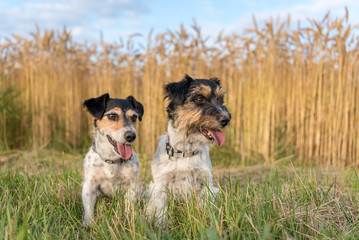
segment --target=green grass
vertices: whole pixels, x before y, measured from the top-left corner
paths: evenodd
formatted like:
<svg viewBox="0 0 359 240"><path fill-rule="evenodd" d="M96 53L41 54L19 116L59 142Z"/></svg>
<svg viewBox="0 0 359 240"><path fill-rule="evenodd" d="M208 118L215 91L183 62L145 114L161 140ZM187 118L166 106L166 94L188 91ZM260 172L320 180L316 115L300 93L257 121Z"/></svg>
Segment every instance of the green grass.
<svg viewBox="0 0 359 240"><path fill-rule="evenodd" d="M296 167L290 162L282 162L280 164L262 165L232 169L216 169L214 171L220 191L215 203L208 202L208 207L200 208L195 196L189 201L181 201L171 200L169 211L169 223L167 227L158 228L152 222L145 219L143 207L139 204L128 215L123 212L123 200L120 194L114 199L100 197L96 209L96 224L90 230L81 226L81 218L83 213L81 199L82 155L66 155L56 152L47 151L34 153L24 152L13 152L0 155L0 239L162 239L319 239L359 239L359 178L357 172L353 169L310 168ZM149 177L143 177L147 183ZM143 169L147 163L142 163Z"/></svg>

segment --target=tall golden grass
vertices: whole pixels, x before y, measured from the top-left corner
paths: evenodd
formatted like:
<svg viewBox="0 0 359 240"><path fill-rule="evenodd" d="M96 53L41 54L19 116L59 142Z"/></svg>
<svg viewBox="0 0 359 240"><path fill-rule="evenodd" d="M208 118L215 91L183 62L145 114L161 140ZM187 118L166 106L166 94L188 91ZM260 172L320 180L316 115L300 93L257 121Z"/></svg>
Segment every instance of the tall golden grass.
<svg viewBox="0 0 359 240"><path fill-rule="evenodd" d="M328 13L321 21L308 20L309 28L293 28L289 17L285 21L275 20L266 21L264 29L259 27L253 18L254 27L239 35L218 35L215 43L209 43L196 24L190 31L181 26L178 31L170 31L154 36L150 33L145 48L136 43L136 35L123 42L111 44L81 44L73 42L69 31L37 31L31 37L13 36L13 40L0 45L0 79L1 89L14 85L20 94L15 103L21 107L16 129L9 135L14 146L28 146L33 147L46 146L55 142L62 142L75 147L82 147L89 137L88 130L93 121L82 107L82 101L109 91L110 96L124 98L131 94L144 104L145 112L143 122L139 124L137 151L152 155L157 147L157 137L165 132L167 121L165 116L162 87L166 83L179 80L187 73L197 78L219 77L227 91L226 102L232 114L231 126L226 130L227 144L246 160L258 155L268 162L292 154L307 163L327 163L337 165L359 164L359 113L358 104L359 62L358 39L348 22L348 13L342 18L332 19ZM6 131L8 124L0 124L2 132Z"/></svg>

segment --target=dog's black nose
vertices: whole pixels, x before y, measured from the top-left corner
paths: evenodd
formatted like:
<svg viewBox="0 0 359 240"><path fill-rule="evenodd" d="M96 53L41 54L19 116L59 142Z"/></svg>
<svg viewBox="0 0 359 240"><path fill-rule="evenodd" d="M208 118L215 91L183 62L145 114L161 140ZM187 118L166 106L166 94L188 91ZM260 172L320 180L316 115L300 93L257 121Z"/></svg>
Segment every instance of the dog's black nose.
<svg viewBox="0 0 359 240"><path fill-rule="evenodd" d="M129 131L125 133L124 136L126 140L126 141L131 142L133 142L136 138L136 134L133 132Z"/></svg>
<svg viewBox="0 0 359 240"><path fill-rule="evenodd" d="M219 120L220 123L222 127L226 127L229 123L230 122L230 118L225 116L222 116Z"/></svg>

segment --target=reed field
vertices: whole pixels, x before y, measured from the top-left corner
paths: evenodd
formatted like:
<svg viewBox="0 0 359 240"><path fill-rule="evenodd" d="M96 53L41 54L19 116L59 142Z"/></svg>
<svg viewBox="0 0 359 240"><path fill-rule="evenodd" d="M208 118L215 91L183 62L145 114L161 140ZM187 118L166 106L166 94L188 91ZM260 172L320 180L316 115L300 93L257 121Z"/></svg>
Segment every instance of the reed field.
<svg viewBox="0 0 359 240"><path fill-rule="evenodd" d="M212 41L202 35L200 27L195 24L190 30L182 26L178 29L154 35L150 33L146 36L134 35L128 39L114 43L103 43L94 44L73 42L70 31L37 30L30 36L14 36L0 45L0 145L3 150L16 149L39 149L55 147L66 151L89 148L91 139L90 130L93 124L91 117L82 107L83 100L108 92L113 97L123 98L133 94L145 107L144 119L139 125L137 151L151 157L157 146L157 137L166 131L167 122L161 86L169 82L181 80L186 73L197 78L219 77L227 93L225 102L232 114L231 126L226 131L226 151L242 165L254 158L267 162L291 156L305 164L331 164L337 166L357 166L359 162L359 111L358 107L359 59L358 36L348 22L348 13L341 18L333 19L328 13L320 22L308 18L305 29L299 22L295 28L289 17L285 20L268 20L263 27L259 27L253 18L253 26L239 34L212 36Z"/></svg>

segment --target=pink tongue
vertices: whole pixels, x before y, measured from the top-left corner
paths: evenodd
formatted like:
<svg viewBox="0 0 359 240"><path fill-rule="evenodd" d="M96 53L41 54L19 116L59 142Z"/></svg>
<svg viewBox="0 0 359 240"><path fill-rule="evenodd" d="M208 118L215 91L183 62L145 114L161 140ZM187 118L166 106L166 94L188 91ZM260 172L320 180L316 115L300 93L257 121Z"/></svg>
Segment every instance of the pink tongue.
<svg viewBox="0 0 359 240"><path fill-rule="evenodd" d="M215 131L207 129L207 131L211 134L214 139L215 142L218 147L220 147L225 141L225 136L223 132L219 130Z"/></svg>
<svg viewBox="0 0 359 240"><path fill-rule="evenodd" d="M132 149L131 145L129 145L117 142L117 147L118 151L120 154L122 159L127 160L132 156Z"/></svg>

